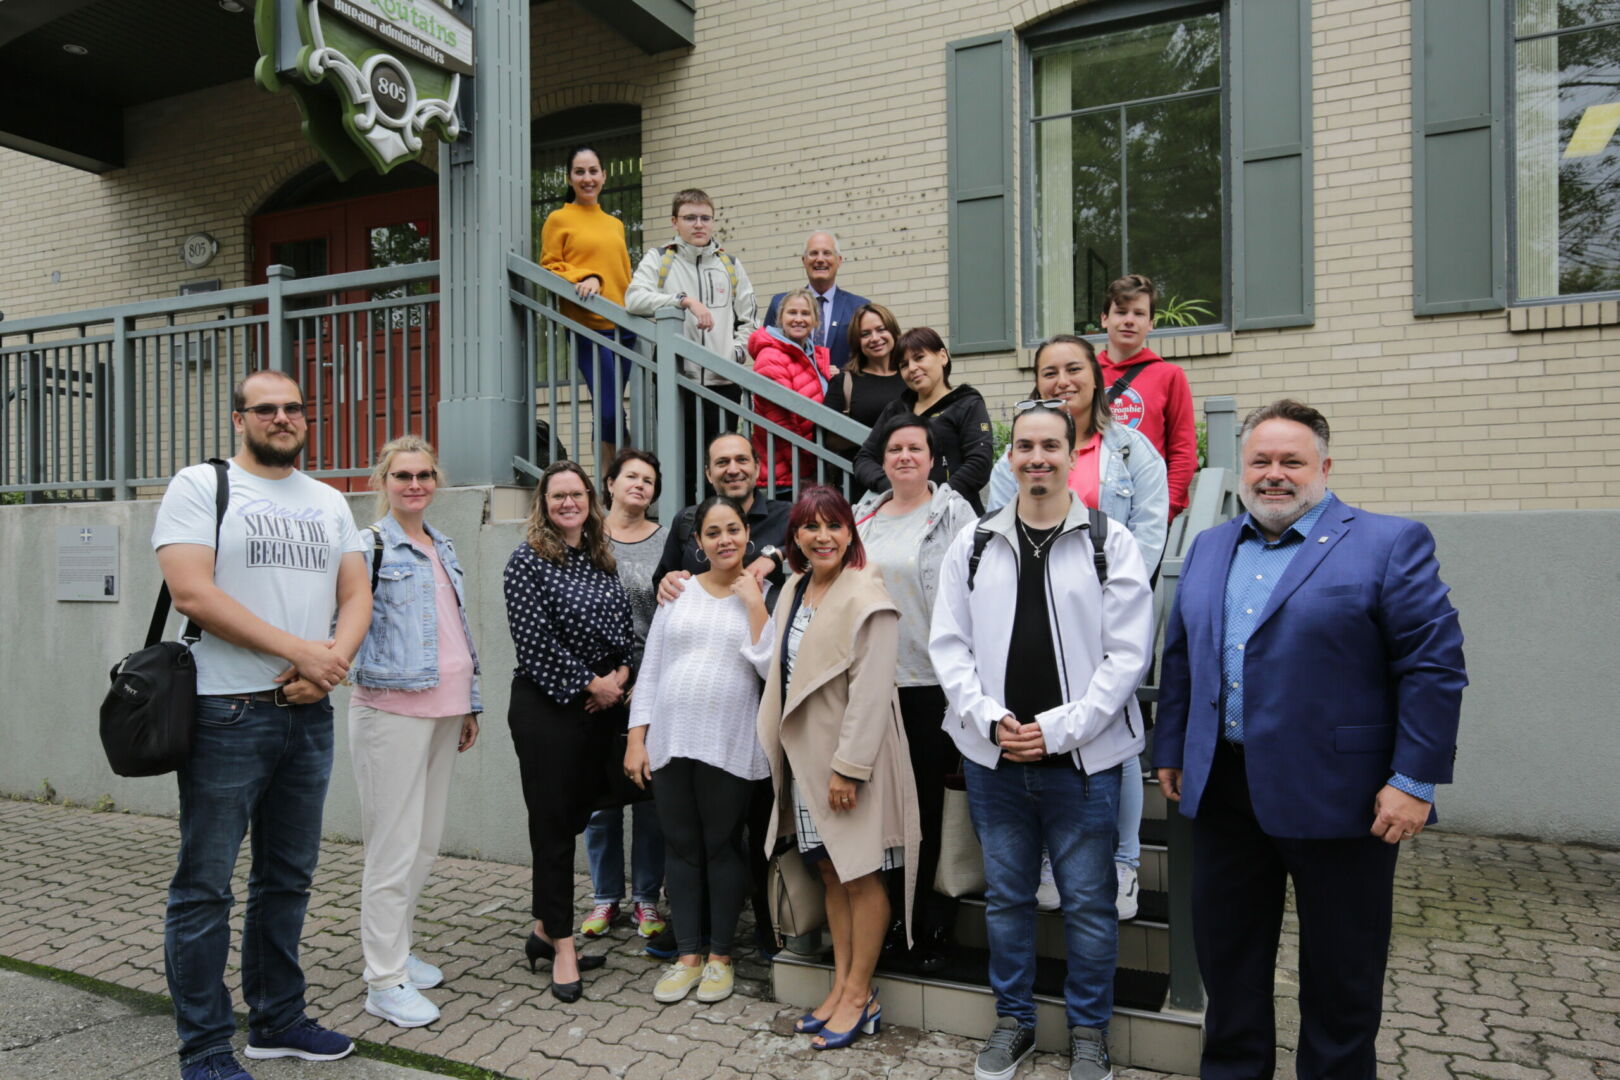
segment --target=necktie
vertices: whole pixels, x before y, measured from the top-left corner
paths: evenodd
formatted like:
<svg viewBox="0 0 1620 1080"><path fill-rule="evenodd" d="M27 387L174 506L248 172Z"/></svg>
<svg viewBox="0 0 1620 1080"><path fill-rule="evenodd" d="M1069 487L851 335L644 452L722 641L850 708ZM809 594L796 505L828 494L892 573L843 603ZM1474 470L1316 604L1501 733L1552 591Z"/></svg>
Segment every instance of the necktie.
<svg viewBox="0 0 1620 1080"><path fill-rule="evenodd" d="M819 319L815 339L815 344L822 347L826 347L827 343L828 315L828 308L829 300L827 296L822 295L817 298L820 306L819 311Z"/></svg>

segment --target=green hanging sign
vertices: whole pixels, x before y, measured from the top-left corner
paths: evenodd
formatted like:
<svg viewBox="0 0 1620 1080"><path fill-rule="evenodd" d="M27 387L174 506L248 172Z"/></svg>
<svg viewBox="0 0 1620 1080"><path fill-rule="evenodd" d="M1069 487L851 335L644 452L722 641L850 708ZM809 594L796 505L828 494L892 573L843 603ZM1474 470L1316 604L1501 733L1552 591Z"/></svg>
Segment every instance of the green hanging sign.
<svg viewBox="0 0 1620 1080"><path fill-rule="evenodd" d="M445 141L453 141L462 130L456 113L462 77L474 74L473 30L438 0L258 0L254 23L261 56L255 67L256 82L271 92L289 88L298 100L305 135L343 181L369 166L381 174L421 154L424 131L430 127Z"/></svg>

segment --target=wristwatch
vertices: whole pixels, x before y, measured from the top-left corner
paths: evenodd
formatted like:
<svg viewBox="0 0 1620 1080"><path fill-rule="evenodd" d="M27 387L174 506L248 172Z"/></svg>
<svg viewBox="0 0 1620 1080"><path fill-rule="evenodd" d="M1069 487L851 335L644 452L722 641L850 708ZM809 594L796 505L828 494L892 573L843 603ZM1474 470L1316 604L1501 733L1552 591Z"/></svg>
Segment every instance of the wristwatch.
<svg viewBox="0 0 1620 1080"><path fill-rule="evenodd" d="M767 545L760 548L760 554L770 558L777 563L778 569L780 569L786 565L786 555L784 551L775 545Z"/></svg>
<svg viewBox="0 0 1620 1080"><path fill-rule="evenodd" d="M685 291L677 292L675 299L676 301L676 306L680 306L687 299L688 295Z"/></svg>

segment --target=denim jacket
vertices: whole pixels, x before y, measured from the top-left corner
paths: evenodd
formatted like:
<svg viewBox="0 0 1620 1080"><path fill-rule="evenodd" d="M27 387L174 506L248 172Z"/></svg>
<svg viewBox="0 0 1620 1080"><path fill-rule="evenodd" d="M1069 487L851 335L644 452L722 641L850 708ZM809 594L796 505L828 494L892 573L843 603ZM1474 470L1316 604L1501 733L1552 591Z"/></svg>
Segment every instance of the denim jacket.
<svg viewBox="0 0 1620 1080"><path fill-rule="evenodd" d="M1166 467L1163 459L1150 441L1138 431L1119 424L1110 424L1104 429L1102 449L1107 455L1099 487L1099 511L1125 525L1137 542L1150 576L1162 556L1167 536L1169 502ZM987 510L995 510L1012 500L1018 492L1017 480L1004 453L994 466L985 503Z"/></svg>
<svg viewBox="0 0 1620 1080"><path fill-rule="evenodd" d="M383 547L369 632L353 662L350 674L353 682L367 687L401 690L429 689L438 685L438 633L434 575L431 561L409 541L391 513L378 521ZM479 679L481 669L465 610L464 574L449 537L423 523L456 592L461 624L474 664L470 711L482 712ZM368 576L374 554L370 548L366 553Z"/></svg>

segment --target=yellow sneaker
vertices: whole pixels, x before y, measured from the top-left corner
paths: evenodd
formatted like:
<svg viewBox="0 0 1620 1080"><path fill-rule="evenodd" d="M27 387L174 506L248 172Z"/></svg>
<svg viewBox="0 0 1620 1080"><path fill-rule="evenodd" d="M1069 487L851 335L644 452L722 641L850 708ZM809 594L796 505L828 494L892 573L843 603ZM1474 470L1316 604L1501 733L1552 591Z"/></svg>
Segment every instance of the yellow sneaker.
<svg viewBox="0 0 1620 1080"><path fill-rule="evenodd" d="M713 1003L723 1000L732 994L734 987L733 965L716 961L711 961L703 966L701 979L696 996L698 1001L705 1003Z"/></svg>
<svg viewBox="0 0 1620 1080"><path fill-rule="evenodd" d="M684 999L693 987L697 985L707 974L706 969L695 965L686 965L678 962L671 965L655 986L653 996L659 1003L672 1003Z"/></svg>

